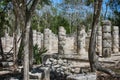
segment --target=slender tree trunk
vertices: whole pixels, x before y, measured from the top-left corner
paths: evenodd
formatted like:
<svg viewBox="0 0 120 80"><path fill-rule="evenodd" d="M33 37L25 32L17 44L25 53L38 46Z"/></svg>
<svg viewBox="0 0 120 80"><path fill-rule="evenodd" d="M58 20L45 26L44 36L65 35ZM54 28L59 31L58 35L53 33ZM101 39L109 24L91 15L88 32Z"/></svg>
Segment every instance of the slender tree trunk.
<svg viewBox="0 0 120 80"><path fill-rule="evenodd" d="M1 37L0 38L0 54L2 57L2 61L4 58L4 54L3 50Z"/></svg>
<svg viewBox="0 0 120 80"><path fill-rule="evenodd" d="M17 46L17 30L18 22L18 18L16 16L15 21L15 23L13 37L14 35L13 46L13 56L14 68L16 71L17 67L17 51L18 53Z"/></svg>
<svg viewBox="0 0 120 80"><path fill-rule="evenodd" d="M33 61L33 35L32 28L30 27L29 40L29 61L30 71L32 69Z"/></svg>
<svg viewBox="0 0 120 80"><path fill-rule="evenodd" d="M30 48L29 46L31 45L29 45L30 41L29 42L30 38L30 32L31 18L30 17L26 17L26 23L25 28L26 32L25 30L24 44L24 80L29 80L29 58L30 52L29 54L30 50L29 52Z"/></svg>
<svg viewBox="0 0 120 80"><path fill-rule="evenodd" d="M25 31L25 33L23 34L25 34L23 42L24 46L24 50L23 48L24 54L24 61L23 65L24 69L24 73L23 76L24 74L24 79L22 80L29 80L29 55L30 49L29 45L30 47L29 43L30 37L29 33L30 33L31 19L33 12L34 12L38 2L39 1L41 0L33 0L31 4L31 6L29 6L29 9L27 5L28 5L26 1L27 0L18 0L20 1L16 0L12 0L13 4L13 6L15 13L19 13L18 14L14 16L18 16L18 18L20 22L22 25L21 26Z"/></svg>
<svg viewBox="0 0 120 80"><path fill-rule="evenodd" d="M22 30L21 39L19 48L18 53L18 57L19 61L18 59L20 66L22 63L23 59L22 59L24 52L23 51L24 45L23 41L24 43L25 32L26 31Z"/></svg>
<svg viewBox="0 0 120 80"><path fill-rule="evenodd" d="M97 59L96 56L95 47L96 49L96 35L97 25L99 20L100 12L101 12L102 0L97 0L99 1L95 0L94 5L94 13L93 17L92 30L90 39L89 48L89 54L88 55L90 63L91 70L92 72L95 71L95 63Z"/></svg>

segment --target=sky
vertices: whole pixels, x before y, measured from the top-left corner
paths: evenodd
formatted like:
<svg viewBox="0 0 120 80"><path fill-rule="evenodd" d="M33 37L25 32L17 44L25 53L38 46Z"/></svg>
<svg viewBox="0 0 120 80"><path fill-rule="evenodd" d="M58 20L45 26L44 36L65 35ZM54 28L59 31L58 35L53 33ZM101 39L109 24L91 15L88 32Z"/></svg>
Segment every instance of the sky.
<svg viewBox="0 0 120 80"><path fill-rule="evenodd" d="M101 11L103 15L104 15L104 14L106 10L106 2L108 2L108 0L103 0L102 9L102 11ZM56 4L62 3L63 0L51 0L53 5L54 5L54 7L58 5ZM107 16L111 14L112 12L108 6Z"/></svg>

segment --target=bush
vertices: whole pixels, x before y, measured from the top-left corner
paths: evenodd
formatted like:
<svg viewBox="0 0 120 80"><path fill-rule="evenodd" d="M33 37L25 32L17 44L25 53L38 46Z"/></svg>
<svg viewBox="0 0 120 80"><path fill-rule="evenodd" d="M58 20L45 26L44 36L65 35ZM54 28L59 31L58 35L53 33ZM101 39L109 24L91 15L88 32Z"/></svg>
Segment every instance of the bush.
<svg viewBox="0 0 120 80"><path fill-rule="evenodd" d="M40 64L42 60L41 61L41 56L42 54L47 52L46 48L39 48L37 44L33 47L34 62L36 64Z"/></svg>

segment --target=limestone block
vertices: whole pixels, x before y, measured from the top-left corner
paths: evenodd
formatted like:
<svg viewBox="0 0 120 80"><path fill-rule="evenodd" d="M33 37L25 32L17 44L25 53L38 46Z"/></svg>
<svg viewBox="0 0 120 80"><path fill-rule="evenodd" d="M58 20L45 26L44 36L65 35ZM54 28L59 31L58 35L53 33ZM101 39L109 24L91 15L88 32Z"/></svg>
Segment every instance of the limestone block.
<svg viewBox="0 0 120 80"><path fill-rule="evenodd" d="M97 31L97 36L102 36L102 31Z"/></svg>
<svg viewBox="0 0 120 80"><path fill-rule="evenodd" d="M111 27L111 21L107 20L103 20L102 23L103 26L107 26L110 25Z"/></svg>
<svg viewBox="0 0 120 80"><path fill-rule="evenodd" d="M51 53L51 48L52 44L50 43L52 43L51 38L51 29L50 31L47 27L47 29L44 29L44 40L43 44L44 42L44 46L48 51L47 52Z"/></svg>
<svg viewBox="0 0 120 80"><path fill-rule="evenodd" d="M111 52L111 48L103 48L102 50L103 52L102 53L103 57L107 57L111 56L112 50Z"/></svg>
<svg viewBox="0 0 120 80"><path fill-rule="evenodd" d="M64 27L60 26L62 27L59 27L58 40L58 53L60 54L64 54L65 53L65 49L66 37L66 29L65 31Z"/></svg>
<svg viewBox="0 0 120 80"><path fill-rule="evenodd" d="M117 35L115 35L111 38L117 41L118 40L119 42L119 36Z"/></svg>
<svg viewBox="0 0 120 80"><path fill-rule="evenodd" d="M103 33L103 37L102 38L106 40L107 39L111 39L112 38L111 33Z"/></svg>
<svg viewBox="0 0 120 80"><path fill-rule="evenodd" d="M44 76L43 80L50 80L50 71L49 67L46 67L44 70Z"/></svg>
<svg viewBox="0 0 120 80"><path fill-rule="evenodd" d="M40 73L30 73L32 72L29 73L30 77L31 80L36 80L34 79L38 80L42 80L42 72Z"/></svg>
<svg viewBox="0 0 120 80"><path fill-rule="evenodd" d="M14 65L14 63L12 62L1 62L2 66L5 67L9 67Z"/></svg>
<svg viewBox="0 0 120 80"><path fill-rule="evenodd" d="M113 26L112 36L113 38L112 42L113 40L112 49L113 49L113 53L115 53L119 52L119 27L117 26Z"/></svg>
<svg viewBox="0 0 120 80"><path fill-rule="evenodd" d="M109 20L105 20L103 21L102 22L102 31L105 32L111 32L111 22Z"/></svg>
<svg viewBox="0 0 120 80"><path fill-rule="evenodd" d="M113 48L118 48L119 50L119 44L113 44Z"/></svg>
<svg viewBox="0 0 120 80"><path fill-rule="evenodd" d="M119 52L119 48L113 48L113 53L115 53Z"/></svg>
<svg viewBox="0 0 120 80"><path fill-rule="evenodd" d="M102 44L104 48L107 48L112 47L112 41L110 40L103 40L103 43Z"/></svg>
<svg viewBox="0 0 120 80"><path fill-rule="evenodd" d="M103 30L102 28L103 32L111 32L111 26L103 26Z"/></svg>
<svg viewBox="0 0 120 80"><path fill-rule="evenodd" d="M119 31L119 27L117 26L113 26L113 31Z"/></svg>
<svg viewBox="0 0 120 80"><path fill-rule="evenodd" d="M75 75L71 75L67 77L67 80L96 80L97 78L96 74L73 74Z"/></svg>
<svg viewBox="0 0 120 80"><path fill-rule="evenodd" d="M102 36L97 36L97 40L99 41L100 40L101 41L102 40Z"/></svg>
<svg viewBox="0 0 120 80"><path fill-rule="evenodd" d="M112 34L114 35L118 35L119 34L119 30L115 31L113 31Z"/></svg>
<svg viewBox="0 0 120 80"><path fill-rule="evenodd" d="M84 54L85 54L86 51L85 50L86 45L85 44L87 34L86 34L85 30L85 26L83 24L82 26L78 26L77 29L77 53L81 55Z"/></svg>
<svg viewBox="0 0 120 80"><path fill-rule="evenodd" d="M119 38L113 38L113 44L119 44Z"/></svg>

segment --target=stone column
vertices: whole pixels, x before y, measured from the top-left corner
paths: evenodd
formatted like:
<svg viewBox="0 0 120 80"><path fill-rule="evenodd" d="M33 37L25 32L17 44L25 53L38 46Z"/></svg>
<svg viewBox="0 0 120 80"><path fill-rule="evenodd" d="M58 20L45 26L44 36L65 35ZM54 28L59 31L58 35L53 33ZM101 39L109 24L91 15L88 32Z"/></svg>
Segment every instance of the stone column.
<svg viewBox="0 0 120 80"><path fill-rule="evenodd" d="M60 26L62 27L59 27L58 38L58 53L60 54L64 54L65 53L65 49L66 37L66 29L65 31L64 27Z"/></svg>
<svg viewBox="0 0 120 80"><path fill-rule="evenodd" d="M44 45L43 43L44 48L46 48L48 53L51 53L51 45L52 47L51 40L51 29L50 31L47 27L47 29L44 29L44 40L43 41Z"/></svg>
<svg viewBox="0 0 120 80"><path fill-rule="evenodd" d="M42 46L42 44L43 34L41 32L37 32L37 43L39 48L43 47ZM50 38L50 40L51 40L51 39Z"/></svg>
<svg viewBox="0 0 120 80"><path fill-rule="evenodd" d="M97 39L96 48L99 55L102 56L102 27L100 26L98 27L97 28Z"/></svg>
<svg viewBox="0 0 120 80"><path fill-rule="evenodd" d="M107 20L105 20L104 22L103 20L102 33L102 40L103 38L102 43L102 55L103 57L107 57L111 56L112 50L112 41L111 28L111 22Z"/></svg>
<svg viewBox="0 0 120 80"><path fill-rule="evenodd" d="M113 53L118 53L119 51L119 27L117 26L113 26L113 30L112 34L113 38L112 37L113 44L112 45Z"/></svg>
<svg viewBox="0 0 120 80"><path fill-rule="evenodd" d="M77 53L81 55L86 53L85 48L86 47L85 43L86 39L86 35L87 35L85 31L85 26L83 24L82 26L78 26L77 29Z"/></svg>
<svg viewBox="0 0 120 80"><path fill-rule="evenodd" d="M37 44L37 34L36 30L33 30L33 43L34 45Z"/></svg>

